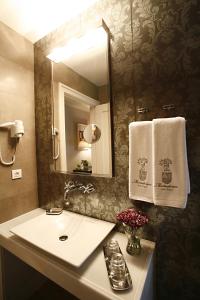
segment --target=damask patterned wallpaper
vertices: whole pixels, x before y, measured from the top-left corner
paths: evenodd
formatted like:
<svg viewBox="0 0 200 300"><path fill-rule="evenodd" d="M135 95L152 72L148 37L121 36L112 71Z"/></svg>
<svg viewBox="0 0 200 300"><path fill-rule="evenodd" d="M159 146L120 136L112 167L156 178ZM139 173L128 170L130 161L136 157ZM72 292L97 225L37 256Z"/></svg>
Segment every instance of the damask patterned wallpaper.
<svg viewBox="0 0 200 300"><path fill-rule="evenodd" d="M35 84L36 106L36 124L38 171L39 198L41 206L58 204L62 202L64 182L72 178L68 175L51 173L52 156L51 143L50 64L44 54L64 36L72 36L76 29L85 29L99 17L103 17L113 36L111 43L114 147L114 157L115 177L110 179L100 178L93 178L89 179L96 187L96 192L86 196L76 193L70 195L74 211L114 222L116 213L127 207L135 206L147 212L150 218L150 223L143 232L143 237L156 240L157 244L155 274L155 279L157 299L199 299L200 295L200 188L200 133L199 128L200 98L200 58L199 54L200 38L200 1L194 0L102 0L78 18L64 25L35 44ZM187 132L188 154L191 182L191 193L185 210L180 209L154 206L151 204L129 200L128 193L128 124L135 120L150 120L157 117L169 117L178 115L186 117L187 123ZM175 109L168 112L162 110L163 104L175 104ZM145 114L137 114L137 107L149 107L149 112ZM81 182L88 182L87 177L80 177Z"/></svg>

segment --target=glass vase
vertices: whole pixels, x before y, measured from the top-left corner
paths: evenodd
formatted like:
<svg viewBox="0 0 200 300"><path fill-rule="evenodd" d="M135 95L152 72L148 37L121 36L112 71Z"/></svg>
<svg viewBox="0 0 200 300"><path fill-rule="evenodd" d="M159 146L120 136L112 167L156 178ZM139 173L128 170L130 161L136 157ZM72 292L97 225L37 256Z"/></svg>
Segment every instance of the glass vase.
<svg viewBox="0 0 200 300"><path fill-rule="evenodd" d="M140 255L141 251L141 248L140 239L137 235L137 229L132 228L129 226L123 223L123 225L125 229L125 233L128 239L128 241L127 245L126 250L128 254L133 256L136 255Z"/></svg>

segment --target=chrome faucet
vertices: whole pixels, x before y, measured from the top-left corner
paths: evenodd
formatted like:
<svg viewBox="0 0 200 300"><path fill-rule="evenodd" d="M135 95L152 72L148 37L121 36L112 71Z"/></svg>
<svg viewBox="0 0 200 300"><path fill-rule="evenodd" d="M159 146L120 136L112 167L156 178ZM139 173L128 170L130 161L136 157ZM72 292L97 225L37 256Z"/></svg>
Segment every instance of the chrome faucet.
<svg viewBox="0 0 200 300"><path fill-rule="evenodd" d="M94 188L93 184L89 183L87 185L83 185L82 183L70 181L69 182L65 182L64 193L64 206L67 208L71 206L71 202L67 199L69 193L75 190L78 190L85 194L90 194L90 193L95 191L95 186Z"/></svg>
<svg viewBox="0 0 200 300"><path fill-rule="evenodd" d="M67 194L71 191L75 190L77 187L77 186L73 181L70 181L66 183L65 181L65 187L64 188L65 192L63 193Z"/></svg>

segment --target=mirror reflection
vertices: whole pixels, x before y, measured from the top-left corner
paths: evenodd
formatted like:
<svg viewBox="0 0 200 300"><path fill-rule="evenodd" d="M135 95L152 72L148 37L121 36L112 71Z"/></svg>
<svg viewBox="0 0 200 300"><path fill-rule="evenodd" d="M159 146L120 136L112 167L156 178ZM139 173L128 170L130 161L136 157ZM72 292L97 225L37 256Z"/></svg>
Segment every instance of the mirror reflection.
<svg viewBox="0 0 200 300"><path fill-rule="evenodd" d="M71 39L65 43L60 47L55 48L47 57L52 61L52 92L54 103L54 122L53 127L57 129L58 134L53 136L56 171L71 173L90 174L95 176L112 177L112 160L111 137L110 102L109 63L108 45L109 41L109 33L101 26L88 32L80 37ZM55 153L55 149L59 149L59 153Z"/></svg>
<svg viewBox="0 0 200 300"><path fill-rule="evenodd" d="M101 135L101 131L99 127L95 124L90 124L88 125L84 128L83 134L83 138L84 140L85 141L90 144L93 144L100 140Z"/></svg>

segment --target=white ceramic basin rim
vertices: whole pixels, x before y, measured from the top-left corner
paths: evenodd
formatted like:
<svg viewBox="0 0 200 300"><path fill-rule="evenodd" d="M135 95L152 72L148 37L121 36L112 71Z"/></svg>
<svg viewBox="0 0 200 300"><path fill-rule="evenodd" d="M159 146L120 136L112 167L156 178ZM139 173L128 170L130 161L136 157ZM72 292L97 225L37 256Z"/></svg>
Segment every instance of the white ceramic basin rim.
<svg viewBox="0 0 200 300"><path fill-rule="evenodd" d="M60 215L46 215L46 213L31 219L11 229L11 232L36 246L77 267L79 267L92 253L113 228L116 224L108 222L88 217L74 213L65 211Z"/></svg>

